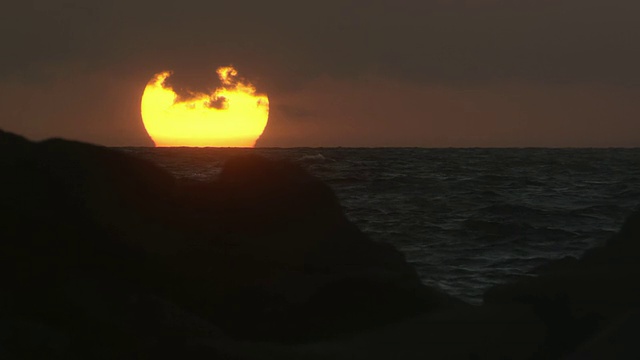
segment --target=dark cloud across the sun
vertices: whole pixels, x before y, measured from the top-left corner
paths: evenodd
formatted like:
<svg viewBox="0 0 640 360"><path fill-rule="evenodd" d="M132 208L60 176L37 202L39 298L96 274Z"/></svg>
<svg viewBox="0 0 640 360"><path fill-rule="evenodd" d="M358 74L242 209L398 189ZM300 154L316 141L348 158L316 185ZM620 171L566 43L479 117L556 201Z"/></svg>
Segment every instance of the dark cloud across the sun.
<svg viewBox="0 0 640 360"><path fill-rule="evenodd" d="M636 18L640 11L640 2L629 0L486 0L378 1L330 0L319 2L283 1L96 1L42 1L14 2L5 6L0 23L0 38L5 56L0 57L0 83L6 88L26 83L36 89L82 83L71 78L110 76L142 86L158 71L173 69L175 87L203 91L214 86L216 66L232 64L261 91L269 93L274 108L300 108L302 113L318 111L312 108L280 101L296 91L306 91L316 78L327 76L342 84L346 81L359 81L364 89L368 78L385 78L412 86L463 88L485 86L489 90L502 83L560 86L575 84L606 87L617 86L634 89L640 85L640 27ZM286 122L305 117L277 110ZM95 83L93 88L78 91L105 97Z"/></svg>

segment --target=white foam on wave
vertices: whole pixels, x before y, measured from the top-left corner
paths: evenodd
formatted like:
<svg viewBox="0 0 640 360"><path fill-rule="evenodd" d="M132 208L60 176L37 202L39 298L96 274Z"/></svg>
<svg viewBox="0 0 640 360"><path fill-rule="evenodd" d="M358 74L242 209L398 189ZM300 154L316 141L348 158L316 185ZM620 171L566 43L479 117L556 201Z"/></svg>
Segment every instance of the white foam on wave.
<svg viewBox="0 0 640 360"><path fill-rule="evenodd" d="M299 158L297 161L304 162L325 162L329 161L333 162L334 160L331 159L326 157L322 154L318 153L319 154L311 155L305 155Z"/></svg>

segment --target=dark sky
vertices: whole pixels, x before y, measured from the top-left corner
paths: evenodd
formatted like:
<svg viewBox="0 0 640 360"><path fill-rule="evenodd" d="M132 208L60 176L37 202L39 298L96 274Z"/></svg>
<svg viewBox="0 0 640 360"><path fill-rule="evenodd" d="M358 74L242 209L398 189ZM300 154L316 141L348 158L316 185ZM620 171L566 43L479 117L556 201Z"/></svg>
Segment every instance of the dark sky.
<svg viewBox="0 0 640 360"><path fill-rule="evenodd" d="M231 1L39 0L4 4L0 17L0 109L0 128L36 139L56 136L110 145L151 145L138 112L143 87L155 72L174 69L174 85L179 88L207 89L218 66L232 64L262 92L267 92L271 103L270 121L258 145L271 146L640 146L640 0L417 0Z"/></svg>

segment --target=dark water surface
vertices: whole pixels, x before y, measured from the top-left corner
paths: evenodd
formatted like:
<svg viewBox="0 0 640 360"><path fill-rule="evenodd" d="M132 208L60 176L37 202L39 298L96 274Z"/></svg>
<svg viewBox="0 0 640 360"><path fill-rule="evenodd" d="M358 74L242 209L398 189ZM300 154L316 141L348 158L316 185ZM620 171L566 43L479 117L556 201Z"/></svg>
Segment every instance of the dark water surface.
<svg viewBox="0 0 640 360"><path fill-rule="evenodd" d="M511 149L321 148L268 149L170 148L121 148L126 152L154 161L181 179L214 179L227 158L232 155L252 152L275 158L286 158L299 163L332 187L338 195L348 217L375 240L392 243L403 252L418 271L424 283L438 286L449 293L475 303L480 302L483 291L492 285L505 282L517 276L528 275L531 269L548 261L568 255L578 256L588 248L603 243L620 227L625 218L640 202L640 149Z"/></svg>

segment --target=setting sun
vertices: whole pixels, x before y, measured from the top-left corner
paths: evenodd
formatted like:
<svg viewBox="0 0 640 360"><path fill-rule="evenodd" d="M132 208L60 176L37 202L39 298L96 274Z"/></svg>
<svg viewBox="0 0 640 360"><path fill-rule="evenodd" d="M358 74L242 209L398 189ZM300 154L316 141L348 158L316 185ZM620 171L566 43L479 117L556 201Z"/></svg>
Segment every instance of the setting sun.
<svg viewBox="0 0 640 360"><path fill-rule="evenodd" d="M269 102L266 95L256 93L256 89L249 83L237 80L237 71L232 67L219 67L216 72L222 83L221 87L214 90L211 94L199 93L192 93L189 99L180 99L174 90L165 84L165 80L173 74L167 71L156 74L145 88L141 103L141 113L145 128L157 146L240 147L253 147L257 139L263 132L268 120L269 110Z"/></svg>

